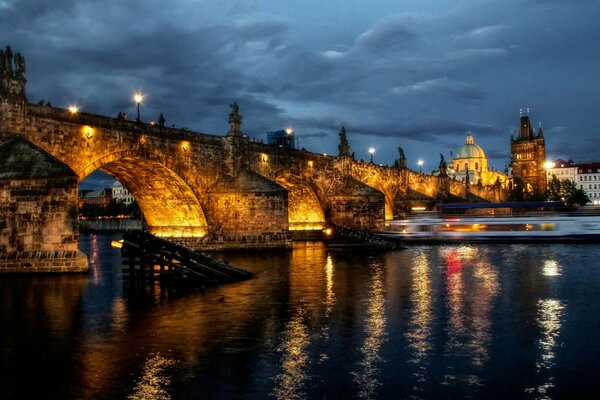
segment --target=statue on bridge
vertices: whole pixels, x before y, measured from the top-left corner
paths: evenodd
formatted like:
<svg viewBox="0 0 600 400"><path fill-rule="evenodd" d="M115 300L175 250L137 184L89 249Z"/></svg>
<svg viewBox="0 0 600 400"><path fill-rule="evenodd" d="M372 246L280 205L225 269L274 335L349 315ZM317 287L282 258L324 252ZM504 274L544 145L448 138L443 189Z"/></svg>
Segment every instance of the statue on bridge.
<svg viewBox="0 0 600 400"><path fill-rule="evenodd" d="M227 135L238 136L243 136L241 130L242 117L239 113L239 107L236 101L230 105L231 110L229 114L229 119L230 129Z"/></svg>
<svg viewBox="0 0 600 400"><path fill-rule="evenodd" d="M346 157L350 156L350 147L347 139L345 127L344 129L343 125L339 133L339 140L340 142L338 147L339 151L339 156L342 157Z"/></svg>
<svg viewBox="0 0 600 400"><path fill-rule="evenodd" d="M24 78L24 77L26 70L25 59L23 55L19 53L16 53L14 62L15 64L15 77L20 78Z"/></svg>
<svg viewBox="0 0 600 400"><path fill-rule="evenodd" d="M7 46L5 50L0 52L0 75L4 77L13 78L13 54L10 46Z"/></svg>
<svg viewBox="0 0 600 400"><path fill-rule="evenodd" d="M443 154L440 153L439 173L440 176L447 176L447 165L444 158Z"/></svg>
<svg viewBox="0 0 600 400"><path fill-rule="evenodd" d="M5 78L0 81L0 95L6 95L14 98L18 98L26 101L25 92L25 58L19 53L14 55L9 45L3 50L0 49L0 78Z"/></svg>
<svg viewBox="0 0 600 400"><path fill-rule="evenodd" d="M398 159L395 163L395 166L400 169L406 169L407 167L407 160L404 152L402 148L403 147L398 147L399 158Z"/></svg>

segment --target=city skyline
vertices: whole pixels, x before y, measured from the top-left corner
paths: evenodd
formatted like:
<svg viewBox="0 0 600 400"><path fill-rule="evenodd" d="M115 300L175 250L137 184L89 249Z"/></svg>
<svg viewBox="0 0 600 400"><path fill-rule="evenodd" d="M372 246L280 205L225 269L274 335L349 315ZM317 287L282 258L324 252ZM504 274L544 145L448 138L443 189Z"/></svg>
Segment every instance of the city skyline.
<svg viewBox="0 0 600 400"><path fill-rule="evenodd" d="M593 138L600 128L600 117L596 110L600 94L594 91L600 57L593 51L600 36L600 29L595 22L600 6L592 1L528 0L453 2L381 1L374 4L347 2L285 4L267 1L222 5L214 1L200 5L180 0L167 9L157 2L102 3L63 1L34 1L23 5L11 0L0 2L0 39L27 58L28 101L50 101L54 106L66 108L75 102L83 112L115 116L123 111L135 120L136 106L132 99L134 92L142 91L141 119L146 122L164 112L166 124L212 134L225 134L230 102L238 102L243 119L242 131L253 138L266 139L266 132L291 127L296 131L297 148L337 155L338 133L343 125L356 159L370 160L368 150L373 146L375 163L393 164L399 146L404 149L410 169L418 170L417 160L424 160L423 171L437 169L440 153L447 157L462 144L469 130L495 168L502 171L510 159L510 135L518 126L520 109L529 109L533 125L542 121L549 159L597 160Z"/></svg>

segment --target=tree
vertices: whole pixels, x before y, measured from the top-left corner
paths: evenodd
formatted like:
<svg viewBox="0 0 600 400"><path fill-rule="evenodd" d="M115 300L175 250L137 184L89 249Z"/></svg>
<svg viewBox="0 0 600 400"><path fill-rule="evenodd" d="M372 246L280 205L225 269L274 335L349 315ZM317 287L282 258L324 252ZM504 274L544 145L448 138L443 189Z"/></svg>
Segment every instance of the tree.
<svg viewBox="0 0 600 400"><path fill-rule="evenodd" d="M576 183L570 180L566 179L561 181L561 191L568 206L582 206L590 202L590 200L586 193L582 189L578 189Z"/></svg>
<svg viewBox="0 0 600 400"><path fill-rule="evenodd" d="M581 206L590 202L590 200L586 193L582 189L578 189L576 183L568 179L559 180L554 174L548 185L548 189L546 193L546 198L551 201L562 201L566 202L567 206Z"/></svg>

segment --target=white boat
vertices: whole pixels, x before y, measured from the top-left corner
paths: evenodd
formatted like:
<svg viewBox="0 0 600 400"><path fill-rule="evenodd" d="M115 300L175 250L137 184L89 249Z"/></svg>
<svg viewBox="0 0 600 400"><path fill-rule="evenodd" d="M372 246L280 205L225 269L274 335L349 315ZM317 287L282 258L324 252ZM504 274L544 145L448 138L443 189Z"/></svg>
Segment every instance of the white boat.
<svg viewBox="0 0 600 400"><path fill-rule="evenodd" d="M378 234L385 238L399 240L406 243L415 242L549 242L600 242L600 215L547 214L543 215L499 217L474 217L470 216L450 217L437 216L388 221L384 230Z"/></svg>

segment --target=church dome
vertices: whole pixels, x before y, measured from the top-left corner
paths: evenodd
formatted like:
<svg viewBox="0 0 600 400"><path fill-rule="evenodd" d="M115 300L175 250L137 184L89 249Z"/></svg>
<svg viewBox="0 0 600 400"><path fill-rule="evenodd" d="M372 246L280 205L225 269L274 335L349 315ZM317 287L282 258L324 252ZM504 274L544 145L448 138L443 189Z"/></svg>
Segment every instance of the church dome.
<svg viewBox="0 0 600 400"><path fill-rule="evenodd" d="M482 158L486 158L485 152L480 146L475 144L473 136L469 133L466 138L466 141L464 145L457 149L454 155L454 159Z"/></svg>

